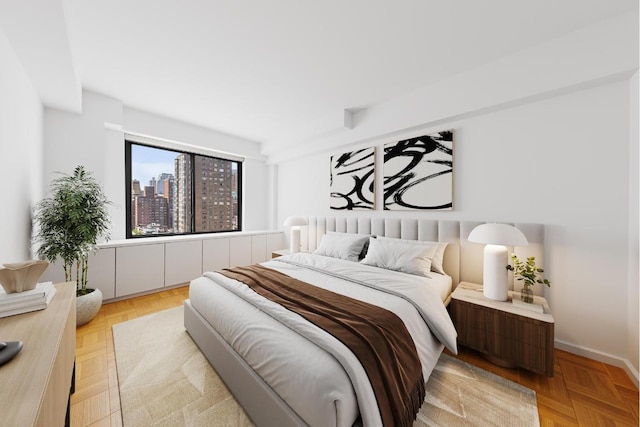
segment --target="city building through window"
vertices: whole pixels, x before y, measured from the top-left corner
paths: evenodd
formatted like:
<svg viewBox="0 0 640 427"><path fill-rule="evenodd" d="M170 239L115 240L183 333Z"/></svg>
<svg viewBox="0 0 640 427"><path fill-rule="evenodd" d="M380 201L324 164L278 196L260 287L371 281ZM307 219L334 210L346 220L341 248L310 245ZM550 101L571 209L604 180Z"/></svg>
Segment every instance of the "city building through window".
<svg viewBox="0 0 640 427"><path fill-rule="evenodd" d="M234 160L149 145L126 139L125 164L127 191L127 238L218 232L241 231L241 204L242 162Z"/></svg>

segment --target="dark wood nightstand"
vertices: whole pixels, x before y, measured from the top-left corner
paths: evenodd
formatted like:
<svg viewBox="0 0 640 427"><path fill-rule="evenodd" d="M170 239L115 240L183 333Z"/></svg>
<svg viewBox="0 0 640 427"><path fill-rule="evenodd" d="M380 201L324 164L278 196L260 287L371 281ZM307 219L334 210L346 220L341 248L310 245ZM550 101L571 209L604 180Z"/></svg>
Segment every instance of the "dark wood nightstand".
<svg viewBox="0 0 640 427"><path fill-rule="evenodd" d="M509 301L494 301L483 296L482 286L462 281L453 292L450 307L450 314L457 331L459 344L481 352L489 360L498 365L508 367L520 367L542 375L553 376L554 370L554 321L545 298L535 297L537 302L542 303L545 312L539 313L514 306L511 301L513 293L509 292Z"/></svg>
<svg viewBox="0 0 640 427"><path fill-rule="evenodd" d="M279 249L281 250L276 250L272 251L271 256L272 259L285 255L287 255L291 253L290 250L286 249Z"/></svg>

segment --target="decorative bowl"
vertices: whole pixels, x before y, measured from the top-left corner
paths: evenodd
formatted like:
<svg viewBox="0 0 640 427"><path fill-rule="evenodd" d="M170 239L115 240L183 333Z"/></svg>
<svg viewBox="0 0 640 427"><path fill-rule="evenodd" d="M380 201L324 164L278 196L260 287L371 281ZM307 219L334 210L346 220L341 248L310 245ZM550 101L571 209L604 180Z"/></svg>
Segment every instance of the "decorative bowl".
<svg viewBox="0 0 640 427"><path fill-rule="evenodd" d="M4 264L0 269L0 284L7 294L35 289L39 279L50 263L45 260L32 260L23 262Z"/></svg>

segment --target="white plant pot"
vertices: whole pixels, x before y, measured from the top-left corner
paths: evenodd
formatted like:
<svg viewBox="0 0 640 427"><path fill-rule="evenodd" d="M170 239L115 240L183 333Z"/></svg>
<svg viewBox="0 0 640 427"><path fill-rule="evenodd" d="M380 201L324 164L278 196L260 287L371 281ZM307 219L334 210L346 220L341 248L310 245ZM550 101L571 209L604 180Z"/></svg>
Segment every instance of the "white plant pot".
<svg viewBox="0 0 640 427"><path fill-rule="evenodd" d="M80 296L76 296L76 326L80 326L86 324L94 318L98 312L101 306L103 297L101 291L98 289L94 289L93 292Z"/></svg>

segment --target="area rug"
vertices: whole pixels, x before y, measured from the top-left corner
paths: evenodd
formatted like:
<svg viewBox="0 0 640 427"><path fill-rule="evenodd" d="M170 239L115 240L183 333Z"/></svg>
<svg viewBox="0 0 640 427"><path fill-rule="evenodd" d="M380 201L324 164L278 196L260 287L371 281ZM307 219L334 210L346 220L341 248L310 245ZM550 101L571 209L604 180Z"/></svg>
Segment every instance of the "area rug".
<svg viewBox="0 0 640 427"><path fill-rule="evenodd" d="M182 306L112 326L124 427L153 426L253 426L252 422L233 397L184 329ZM427 384L428 394L413 426L538 426L539 422L535 392L527 388L444 354L440 358ZM261 420L254 420L258 426Z"/></svg>

